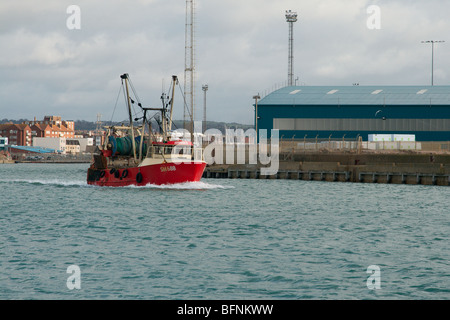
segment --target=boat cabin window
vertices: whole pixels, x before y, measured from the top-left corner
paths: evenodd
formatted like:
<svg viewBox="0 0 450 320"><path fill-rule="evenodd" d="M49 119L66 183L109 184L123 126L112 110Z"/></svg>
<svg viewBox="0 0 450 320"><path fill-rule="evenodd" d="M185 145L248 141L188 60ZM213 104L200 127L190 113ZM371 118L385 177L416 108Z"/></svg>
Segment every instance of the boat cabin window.
<svg viewBox="0 0 450 320"><path fill-rule="evenodd" d="M154 149L154 153L157 154L162 154L162 148L159 146L155 146Z"/></svg>
<svg viewBox="0 0 450 320"><path fill-rule="evenodd" d="M176 155L190 155L192 151L192 147L190 146L166 146L165 149L165 154L170 155L168 154L172 154L172 152L175 152ZM175 151L174 149L175 147Z"/></svg>
<svg viewBox="0 0 450 320"><path fill-rule="evenodd" d="M173 149L173 147L171 146L166 146L165 149L164 153L167 155L172 153Z"/></svg>
<svg viewBox="0 0 450 320"><path fill-rule="evenodd" d="M191 147L189 146L178 146L177 150L176 148L176 153L179 155L190 155L191 153Z"/></svg>
<svg viewBox="0 0 450 320"><path fill-rule="evenodd" d="M178 155L191 155L192 153L192 146L178 146L174 151L174 146L162 146L156 145L150 148L148 153L149 155L158 154L171 155L173 151L174 152Z"/></svg>

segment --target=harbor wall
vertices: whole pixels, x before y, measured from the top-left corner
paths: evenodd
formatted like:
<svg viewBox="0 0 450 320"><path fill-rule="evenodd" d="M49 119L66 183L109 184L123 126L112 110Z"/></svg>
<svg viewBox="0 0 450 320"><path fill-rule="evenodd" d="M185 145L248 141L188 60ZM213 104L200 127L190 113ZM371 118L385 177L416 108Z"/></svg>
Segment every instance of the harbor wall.
<svg viewBox="0 0 450 320"><path fill-rule="evenodd" d="M202 177L206 178L256 179L287 179L316 181L374 183L411 184L450 186L450 154L397 152L398 153L332 153L315 152L302 154L293 154L281 153L277 174L269 175L261 175L262 165L240 164L218 164L208 165Z"/></svg>

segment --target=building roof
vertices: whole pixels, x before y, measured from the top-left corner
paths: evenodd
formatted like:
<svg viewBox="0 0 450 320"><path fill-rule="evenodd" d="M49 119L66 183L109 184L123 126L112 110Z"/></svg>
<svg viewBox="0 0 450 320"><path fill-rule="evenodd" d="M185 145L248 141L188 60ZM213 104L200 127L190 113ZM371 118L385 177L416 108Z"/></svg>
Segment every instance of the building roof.
<svg viewBox="0 0 450 320"><path fill-rule="evenodd" d="M30 146L24 146L10 145L11 149L13 149L20 150L25 152L44 153L55 153L56 151L52 149L42 147Z"/></svg>
<svg viewBox="0 0 450 320"><path fill-rule="evenodd" d="M26 124L21 124L8 123L4 124L0 124L0 130L13 130L11 129L20 130L31 130L29 126Z"/></svg>
<svg viewBox="0 0 450 320"><path fill-rule="evenodd" d="M36 123L34 124L33 124L29 127L33 129L36 128L42 131L48 130L46 129L51 127L47 124Z"/></svg>
<svg viewBox="0 0 450 320"><path fill-rule="evenodd" d="M431 105L445 105L450 106L450 86L357 86L291 86L282 88L271 93L258 102L258 106L271 105Z"/></svg>

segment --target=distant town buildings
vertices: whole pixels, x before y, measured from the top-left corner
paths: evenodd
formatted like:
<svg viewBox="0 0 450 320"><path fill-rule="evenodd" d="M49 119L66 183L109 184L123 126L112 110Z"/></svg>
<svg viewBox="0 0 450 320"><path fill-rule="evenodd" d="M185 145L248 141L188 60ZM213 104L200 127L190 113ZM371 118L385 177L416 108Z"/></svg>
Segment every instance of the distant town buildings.
<svg viewBox="0 0 450 320"><path fill-rule="evenodd" d="M62 120L60 116L45 116L43 121L33 120L35 121L25 121L20 124L10 123L0 124L0 136L8 138L9 145L26 146L32 146L32 142L34 137L45 138L75 138L74 121L68 121Z"/></svg>
<svg viewBox="0 0 450 320"><path fill-rule="evenodd" d="M59 116L45 116L43 120L25 121L19 124L12 123L0 124L0 136L1 148L5 149L10 148L12 152L21 152L32 153L34 149L39 150L46 150L62 154L77 154L85 152L92 152L94 145L94 137L87 134L75 134L75 126L74 121L68 120L64 120Z"/></svg>
<svg viewBox="0 0 450 320"><path fill-rule="evenodd" d="M81 149L80 148L80 142L77 140L66 140L66 148L65 148L66 153L72 154L76 154L80 153Z"/></svg>
<svg viewBox="0 0 450 320"><path fill-rule="evenodd" d="M32 131L30 127L26 124L17 124L9 123L7 124L0 124L0 136L8 138L9 144L14 145L27 146L31 146L32 140Z"/></svg>
<svg viewBox="0 0 450 320"><path fill-rule="evenodd" d="M74 139L66 140L69 141L77 141L79 145L79 152L88 152L93 149L94 145L94 138L92 137L85 137L81 136L77 137L77 135ZM67 143L66 146L67 148Z"/></svg>
<svg viewBox="0 0 450 320"><path fill-rule="evenodd" d="M79 138L67 139L63 137L55 138L37 137L33 137L33 146L42 148L51 149L58 153L63 154L77 154L88 151L88 148L93 146L93 138Z"/></svg>
<svg viewBox="0 0 450 320"><path fill-rule="evenodd" d="M58 153L65 154L66 152L66 138L58 137L59 138L47 137L34 137L33 140L33 146L42 148L51 149Z"/></svg>
<svg viewBox="0 0 450 320"><path fill-rule="evenodd" d="M22 123L29 125L32 130L32 137L43 137L56 138L60 137L67 138L74 138L75 134L74 121L70 120L62 120L60 116L45 116L44 120L38 121L26 121Z"/></svg>
<svg viewBox="0 0 450 320"><path fill-rule="evenodd" d="M0 137L0 151L4 150L5 148L8 144L8 138L4 137Z"/></svg>

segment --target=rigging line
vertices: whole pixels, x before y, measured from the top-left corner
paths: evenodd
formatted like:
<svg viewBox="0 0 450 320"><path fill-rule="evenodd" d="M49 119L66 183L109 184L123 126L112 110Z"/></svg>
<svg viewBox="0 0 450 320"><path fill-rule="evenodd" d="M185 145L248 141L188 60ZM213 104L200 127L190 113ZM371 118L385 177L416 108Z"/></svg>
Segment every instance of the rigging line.
<svg viewBox="0 0 450 320"><path fill-rule="evenodd" d="M157 115L158 117L159 113L157 112L152 115L154 116L149 117L151 118L146 119L148 124L151 125L151 120L154 119L159 128L162 129L158 122L158 120L156 118Z"/></svg>
<svg viewBox="0 0 450 320"><path fill-rule="evenodd" d="M110 124L112 127L112 123L113 119L117 106L121 91L122 91L123 87L123 83L122 82L122 86L120 86L118 94L116 100L113 112L111 117Z"/></svg>
<svg viewBox="0 0 450 320"><path fill-rule="evenodd" d="M131 106L133 113L133 117L137 117L143 115L142 109L141 111L140 109L140 114L138 114L138 111L137 113L134 105L134 101L135 100L131 99L132 101ZM139 101L138 103L140 103Z"/></svg>
<svg viewBox="0 0 450 320"><path fill-rule="evenodd" d="M171 121L170 121L173 126L175 126L175 129L178 129L178 127L174 122L172 119ZM173 132L173 129L172 130Z"/></svg>
<svg viewBox="0 0 450 320"><path fill-rule="evenodd" d="M155 113L151 118L147 119L145 119L149 128L149 137L150 137L155 141L157 141L156 136L152 131L150 128L151 128L151 124L150 120L155 117L157 113ZM164 157L165 148L166 147L162 146L163 150L161 154L162 158L163 158L164 162L167 162L166 159L165 155ZM155 146L149 146L149 150ZM158 122L157 123L159 126ZM148 150L147 153L149 152Z"/></svg>
<svg viewBox="0 0 450 320"><path fill-rule="evenodd" d="M151 119L155 117L153 115L151 118L147 119L146 118L147 124L149 127L150 129L151 125ZM149 131L150 134L154 139L156 142L156 137L154 133L150 130ZM158 127L159 125L157 121Z"/></svg>
<svg viewBox="0 0 450 320"><path fill-rule="evenodd" d="M137 112L136 112L134 107L134 103L131 103L131 107L134 118L135 117L137 116ZM126 94L125 89L123 89L124 94L125 106L128 106L128 100ZM131 85L131 81L129 77L128 78L128 83L130 83L130 87L131 87L134 94L136 95L134 92L133 87ZM124 81L122 78L122 87L124 87ZM130 121L132 121L132 119L127 120ZM131 97L130 98L132 101ZM130 124L131 126L131 123Z"/></svg>
<svg viewBox="0 0 450 320"><path fill-rule="evenodd" d="M138 103L142 103L141 102L138 95L137 94L137 93L130 77L128 77L128 78L130 85L131 88Z"/></svg>
<svg viewBox="0 0 450 320"><path fill-rule="evenodd" d="M164 106L164 108L168 108L170 104L174 103L174 101L172 101L172 97L169 97L169 95L167 95L168 99L167 103ZM170 124L174 126L178 129L178 127L177 127L172 119L168 119L166 120L170 120ZM170 86L168 92L169 92L169 94L172 89L173 88L174 91L175 89L173 86L172 88L172 83L171 81Z"/></svg>
<svg viewBox="0 0 450 320"><path fill-rule="evenodd" d="M186 98L181 88L181 86L179 86L181 94L183 98L184 104L184 109L187 110L188 114L190 117L191 121L193 121L193 118L191 113L190 112L189 108L187 107Z"/></svg>
<svg viewBox="0 0 450 320"><path fill-rule="evenodd" d="M139 97L130 77L128 77L128 79L130 86L135 98L139 105L142 105ZM134 116L136 117L138 114L134 108L134 103L133 106ZM143 114L142 107L139 108L141 108L140 113L139 115Z"/></svg>

